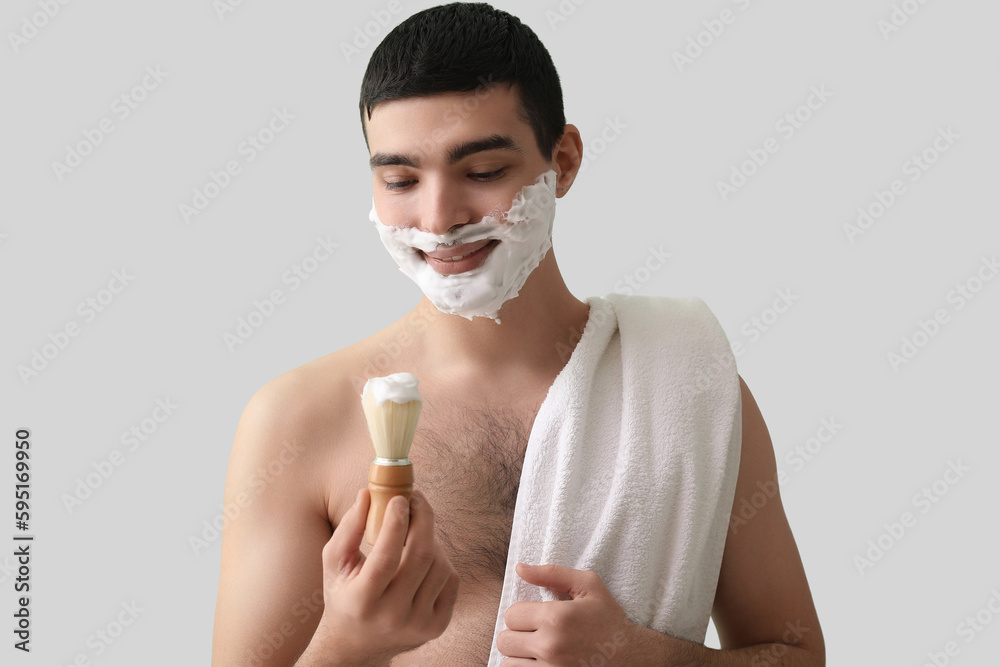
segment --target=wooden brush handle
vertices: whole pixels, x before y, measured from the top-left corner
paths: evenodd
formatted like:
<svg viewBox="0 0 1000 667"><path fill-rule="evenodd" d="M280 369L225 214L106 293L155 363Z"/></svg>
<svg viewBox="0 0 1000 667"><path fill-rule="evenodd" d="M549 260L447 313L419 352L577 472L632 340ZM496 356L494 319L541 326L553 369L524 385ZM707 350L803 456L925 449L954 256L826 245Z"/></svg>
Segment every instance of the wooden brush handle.
<svg viewBox="0 0 1000 667"><path fill-rule="evenodd" d="M389 466L379 465L373 462L370 467L369 476L369 487L371 498L371 502L366 524L365 538L368 545L374 545L381 527L386 507L391 498L398 495L404 495L408 502L412 494L414 476L412 464L396 466Z"/></svg>

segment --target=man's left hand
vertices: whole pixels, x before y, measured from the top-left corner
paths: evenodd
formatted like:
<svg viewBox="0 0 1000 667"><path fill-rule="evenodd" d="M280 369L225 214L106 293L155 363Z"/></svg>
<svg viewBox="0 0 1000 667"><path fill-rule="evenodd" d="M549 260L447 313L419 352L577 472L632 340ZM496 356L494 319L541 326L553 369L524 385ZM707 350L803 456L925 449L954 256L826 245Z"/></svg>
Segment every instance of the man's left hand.
<svg viewBox="0 0 1000 667"><path fill-rule="evenodd" d="M606 665L625 664L625 654L637 636L638 626L628 619L599 576L594 572L553 565L527 565L519 562L515 568L519 576L529 583L547 588L557 593L568 595L569 599L543 602L518 602L511 605L505 613L504 619L508 629L501 632L497 639L497 650L508 658L503 661L505 667L573 666L599 664Z"/></svg>

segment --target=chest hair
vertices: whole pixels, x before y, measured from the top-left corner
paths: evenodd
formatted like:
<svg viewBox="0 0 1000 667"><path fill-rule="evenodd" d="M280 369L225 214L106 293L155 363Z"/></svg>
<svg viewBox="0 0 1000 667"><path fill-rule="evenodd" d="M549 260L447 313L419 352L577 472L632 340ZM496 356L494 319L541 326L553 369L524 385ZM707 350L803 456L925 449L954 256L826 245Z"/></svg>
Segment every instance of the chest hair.
<svg viewBox="0 0 1000 667"><path fill-rule="evenodd" d="M534 416L531 412L463 405L457 406L422 422L418 427L410 453L417 477L416 484L426 495L434 508L436 534L463 581L482 583L502 582L525 449Z"/></svg>

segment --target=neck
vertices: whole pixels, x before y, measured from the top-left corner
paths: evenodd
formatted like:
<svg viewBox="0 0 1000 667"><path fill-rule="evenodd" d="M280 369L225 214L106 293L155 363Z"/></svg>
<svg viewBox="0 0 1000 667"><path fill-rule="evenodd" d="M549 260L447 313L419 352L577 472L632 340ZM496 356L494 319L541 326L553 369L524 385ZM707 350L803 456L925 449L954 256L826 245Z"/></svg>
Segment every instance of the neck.
<svg viewBox="0 0 1000 667"><path fill-rule="evenodd" d="M460 316L442 313L425 297L405 319L422 319L427 326L421 336L426 362L443 373L457 376L492 374L497 377L510 373L528 372L552 375L564 366L584 327L589 313L589 305L573 296L565 285L551 249L530 276L518 296L505 303L499 311L500 323L479 316L469 320Z"/></svg>

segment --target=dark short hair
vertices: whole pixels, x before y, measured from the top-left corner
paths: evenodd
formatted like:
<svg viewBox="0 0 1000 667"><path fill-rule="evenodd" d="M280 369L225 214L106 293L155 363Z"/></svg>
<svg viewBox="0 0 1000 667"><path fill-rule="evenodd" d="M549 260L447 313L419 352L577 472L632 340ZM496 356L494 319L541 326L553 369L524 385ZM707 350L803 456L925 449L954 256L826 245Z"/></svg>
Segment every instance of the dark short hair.
<svg viewBox="0 0 1000 667"><path fill-rule="evenodd" d="M486 3L457 2L427 9L413 15L391 30L373 52L363 78L359 105L366 144L365 115L370 121L372 109L381 102L406 98L456 92L471 92L482 86L506 83L509 89L516 86L520 99L521 118L532 127L541 154L549 160L566 124L560 82L550 55L535 33L517 18Z"/></svg>

